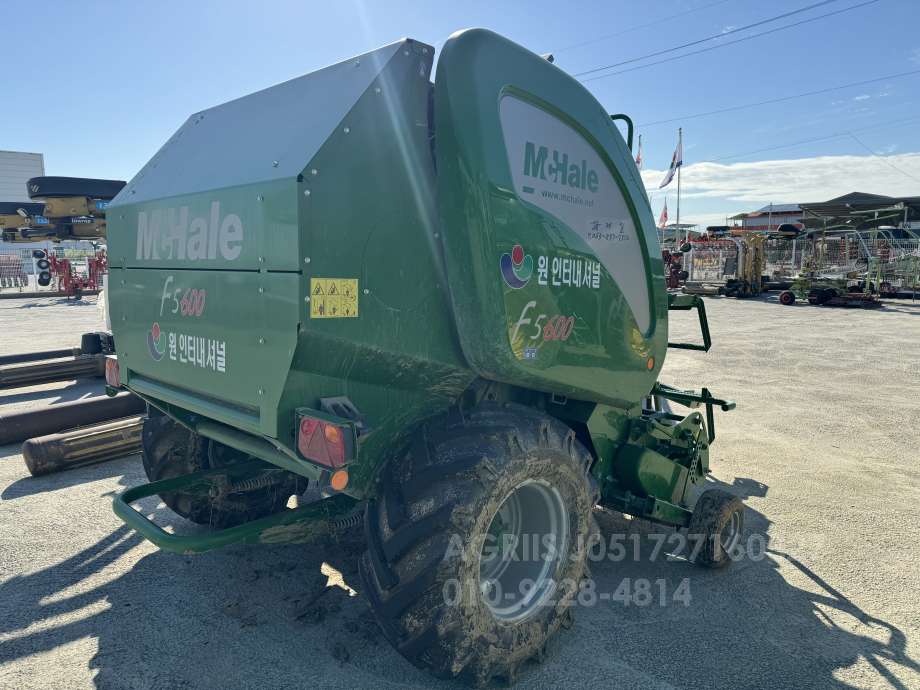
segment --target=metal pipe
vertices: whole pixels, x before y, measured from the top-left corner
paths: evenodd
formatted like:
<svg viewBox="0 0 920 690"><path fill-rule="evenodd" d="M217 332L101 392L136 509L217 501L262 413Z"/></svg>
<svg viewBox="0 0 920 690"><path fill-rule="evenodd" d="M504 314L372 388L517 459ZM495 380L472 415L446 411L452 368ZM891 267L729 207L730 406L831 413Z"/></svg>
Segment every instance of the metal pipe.
<svg viewBox="0 0 920 690"><path fill-rule="evenodd" d="M81 348L67 348L65 349L53 350L15 354L13 355L0 356L0 366L7 365L61 358L76 357L82 354Z"/></svg>
<svg viewBox="0 0 920 690"><path fill-rule="evenodd" d="M23 444L22 451L27 468L32 476L37 476L102 462L134 454L141 451L141 439L144 415L137 415L69 431L28 439Z"/></svg>
<svg viewBox="0 0 920 690"><path fill-rule="evenodd" d="M318 480L324 470L306 461L292 457L265 439L257 437L225 425L207 420L201 420L195 426L196 433L224 444L277 466L313 480Z"/></svg>
<svg viewBox="0 0 920 690"><path fill-rule="evenodd" d="M105 372L105 355L81 355L72 359L31 364L11 366L0 369L0 389L22 387L46 383L84 378L103 377Z"/></svg>
<svg viewBox="0 0 920 690"><path fill-rule="evenodd" d="M112 397L102 397L59 404L18 413L0 414L0 445L19 442L32 438L122 417L145 413L147 404L134 394L125 392Z"/></svg>

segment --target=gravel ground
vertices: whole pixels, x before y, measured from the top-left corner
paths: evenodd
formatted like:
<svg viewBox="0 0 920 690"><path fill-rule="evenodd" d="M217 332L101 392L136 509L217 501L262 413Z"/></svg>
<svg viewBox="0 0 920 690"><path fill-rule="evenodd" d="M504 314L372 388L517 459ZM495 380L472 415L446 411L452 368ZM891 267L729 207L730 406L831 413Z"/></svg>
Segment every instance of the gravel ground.
<svg viewBox="0 0 920 690"><path fill-rule="evenodd" d="M920 406L920 302L892 301L878 312L780 305L770 300L707 300L715 346L709 354L671 351L662 379L686 387L705 386L738 402L737 411L718 415L718 438L712 450L713 479L744 498L751 555L724 571L702 571L653 548L673 531L608 515L598 517L604 534L628 532L640 558L592 563L597 593L614 593L624 580L648 579L667 598L666 606L604 602L578 609L574 628L555 639L542 666L526 666L517 683L520 688L611 686L623 688L797 687L920 688L920 545L920 465L918 461ZM356 573L357 540L308 546L236 547L194 558L161 553L122 526L109 507L111 494L144 481L137 456L39 479L28 478L17 446L0 447L0 687L209 688L280 687L459 687L433 680L404 661L382 638L367 611ZM96 303L48 299L0 301L0 354L79 344L79 333L99 327ZM0 392L2 413L102 393L97 383L66 383ZM672 341L695 334L692 314L673 318ZM674 602L673 593L689 577L690 604Z"/></svg>

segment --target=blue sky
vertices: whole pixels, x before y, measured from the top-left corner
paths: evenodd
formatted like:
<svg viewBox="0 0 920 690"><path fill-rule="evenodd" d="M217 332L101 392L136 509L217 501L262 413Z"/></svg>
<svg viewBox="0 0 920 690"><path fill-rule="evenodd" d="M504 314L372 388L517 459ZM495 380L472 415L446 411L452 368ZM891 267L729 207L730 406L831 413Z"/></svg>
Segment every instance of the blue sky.
<svg viewBox="0 0 920 690"><path fill-rule="evenodd" d="M2 13L8 36L0 68L6 105L0 112L0 149L43 152L48 174L130 179L191 113L407 36L439 46L454 29L475 26L491 28L537 52L555 52L557 66L574 73L635 58L814 4L820 0L687 0L580 2L348 2L90 2L4 0ZM609 111L630 113L643 135L644 173L656 217L665 194L656 187L675 147L678 125L685 133L682 220L713 224L725 215L774 203L821 200L850 191L920 195L920 73L775 104L704 117L683 116L920 69L920 0L879 0L871 4L799 26L688 57L587 82L587 86ZM810 11L692 48L698 49L860 4L866 0L836 0ZM758 150L838 134L835 138L767 151ZM667 189L672 222L675 214L676 184ZM659 125L641 125L674 117L679 120Z"/></svg>

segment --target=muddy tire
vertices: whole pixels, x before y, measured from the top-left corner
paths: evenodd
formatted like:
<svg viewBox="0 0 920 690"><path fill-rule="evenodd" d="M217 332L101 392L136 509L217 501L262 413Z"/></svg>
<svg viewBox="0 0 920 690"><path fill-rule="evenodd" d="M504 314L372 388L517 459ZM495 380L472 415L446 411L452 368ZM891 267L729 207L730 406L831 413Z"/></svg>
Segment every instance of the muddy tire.
<svg viewBox="0 0 920 690"><path fill-rule="evenodd" d="M418 431L407 454L384 468L377 499L368 504L365 520L368 549L361 561L362 588L387 639L409 661L441 678L457 677L480 686L497 677L511 683L521 665L530 659L542 660L547 641L572 619L571 604L586 573L586 545L596 493L588 471L590 456L569 428L553 418L521 406L489 403L461 416L460 412L427 425ZM545 548L533 544L536 534Z"/></svg>
<svg viewBox="0 0 920 690"><path fill-rule="evenodd" d="M688 530L688 540L695 552L694 562L698 565L711 568L723 568L732 561L731 555L741 542L743 528L743 504L739 498L723 490L709 489L701 494L695 507Z"/></svg>
<svg viewBox="0 0 920 690"><path fill-rule="evenodd" d="M145 418L142 433L142 461L147 477L151 482L176 477L219 466L245 457L233 457L237 452L223 445L200 436L166 416L155 412ZM289 498L301 488L297 478L289 472L284 481L259 489L228 494L220 498L213 498L203 495L179 492L164 493L159 496L169 508L182 517L197 523L219 528L230 527L263 517L285 509Z"/></svg>

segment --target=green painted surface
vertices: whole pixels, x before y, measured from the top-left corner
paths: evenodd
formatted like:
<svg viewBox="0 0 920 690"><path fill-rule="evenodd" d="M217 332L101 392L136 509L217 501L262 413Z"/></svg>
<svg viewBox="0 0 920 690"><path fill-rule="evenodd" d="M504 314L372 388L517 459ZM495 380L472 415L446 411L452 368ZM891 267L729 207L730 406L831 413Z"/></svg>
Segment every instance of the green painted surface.
<svg viewBox="0 0 920 690"><path fill-rule="evenodd" d="M319 409L321 397L348 396L370 422L371 431L363 436L349 491L359 495L381 456L395 452L399 437L420 420L448 407L474 378L457 344L447 293L447 276L440 256L428 119L432 49L408 40L383 69L296 177L135 204L128 199L117 207L110 226L111 312L124 382L147 396L259 436L275 439L295 454L294 409L301 406ZM358 318L310 318L311 278L356 279ZM203 307L188 315L182 299L191 290L205 295ZM184 240L176 240L172 227L186 226ZM188 358L189 342L194 343L194 364ZM205 230L203 245L192 227Z"/></svg>
<svg viewBox="0 0 920 690"><path fill-rule="evenodd" d="M179 132L114 202L109 212L110 306L123 383L200 433L314 479L320 470L296 451L296 409L322 410L321 399L347 396L365 420L346 492L358 499L372 494L375 471L403 448L420 422L457 405L488 399L514 401L543 408L583 431L598 458L592 471L610 502L645 514L659 499L681 503L679 486L693 458L675 429L639 440L635 430L666 353L668 304L652 215L630 152L605 111L580 84L544 60L490 32L475 30L453 36L443 48L435 86L429 80L433 50L411 39L328 70L373 68L342 112L341 120L296 166L293 151L260 156L228 172L195 156L195 145L215 156L223 129L262 136L279 110L256 107L278 97L272 88L224 106L255 120L220 122L230 116L218 107L187 122L188 156ZM195 194L156 196L156 189L173 189L157 162L194 181ZM617 471L618 450L627 440L653 450L637 450L633 469ZM204 175L236 183L212 188L193 174L198 165ZM684 519L681 507L668 520Z"/></svg>
<svg viewBox="0 0 920 690"><path fill-rule="evenodd" d="M461 344L470 364L483 376L551 392L628 406L650 390L664 357L667 337L667 298L652 215L637 171L620 134L598 102L573 78L528 51L488 31L474 30L455 35L444 47L439 61L435 92L439 193L451 290ZM631 310L618 280L602 265L595 280L598 244L589 247L588 227L571 227L540 206L547 206L541 192L571 197L574 205L602 203L592 191L606 174L618 189L604 188L604 194L623 196L626 213L612 219L632 224L626 240L619 243L617 230L600 230L617 252L633 245L647 297L645 306ZM512 255L517 244L525 251L517 279L529 278L523 288L510 286L499 270L502 254ZM575 319L568 339L548 338L541 327L556 316ZM509 99L525 104L526 120L502 127L502 106ZM515 129L533 126L533 130L518 133L524 140L521 156L510 155L505 143ZM554 162L569 162L565 186L561 172L553 172ZM514 165L532 182L516 187ZM575 287L572 266L580 267L582 283ZM570 214L565 203L552 202L562 216ZM572 216L591 224L590 210ZM585 266L591 266L590 284L584 285ZM592 156L600 161L598 168L585 162ZM539 269L545 256L545 281ZM648 357L654 357L652 369L647 368Z"/></svg>

